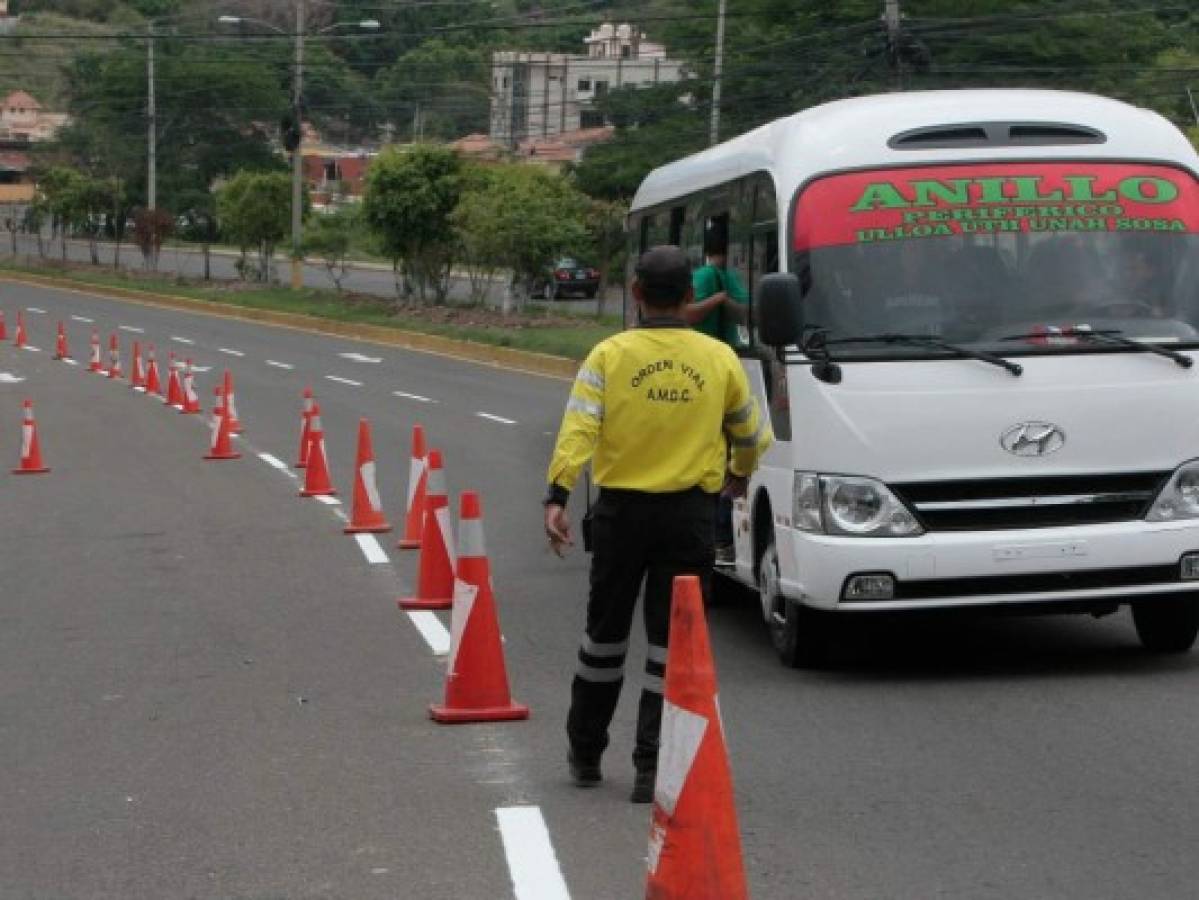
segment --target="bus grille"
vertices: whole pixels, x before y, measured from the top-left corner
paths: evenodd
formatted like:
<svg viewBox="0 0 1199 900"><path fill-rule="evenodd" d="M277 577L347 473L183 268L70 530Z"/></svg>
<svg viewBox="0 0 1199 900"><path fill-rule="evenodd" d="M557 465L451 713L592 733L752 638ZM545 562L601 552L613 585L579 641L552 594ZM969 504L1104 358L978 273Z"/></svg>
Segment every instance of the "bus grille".
<svg viewBox="0 0 1199 900"><path fill-rule="evenodd" d="M1169 472L1132 473L909 483L889 486L911 508L928 531L975 531L1038 528L1118 522L1144 518L1154 498L1170 476Z"/></svg>

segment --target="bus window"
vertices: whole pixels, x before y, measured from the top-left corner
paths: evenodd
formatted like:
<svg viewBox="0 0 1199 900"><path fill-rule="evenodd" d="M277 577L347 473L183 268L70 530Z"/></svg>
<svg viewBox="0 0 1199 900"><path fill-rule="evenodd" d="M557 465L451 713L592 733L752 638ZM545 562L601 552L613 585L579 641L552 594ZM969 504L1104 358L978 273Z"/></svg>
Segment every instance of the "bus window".
<svg viewBox="0 0 1199 900"><path fill-rule="evenodd" d="M676 246L681 246L685 211L685 207L678 206L671 209L670 216L670 220L669 243Z"/></svg>

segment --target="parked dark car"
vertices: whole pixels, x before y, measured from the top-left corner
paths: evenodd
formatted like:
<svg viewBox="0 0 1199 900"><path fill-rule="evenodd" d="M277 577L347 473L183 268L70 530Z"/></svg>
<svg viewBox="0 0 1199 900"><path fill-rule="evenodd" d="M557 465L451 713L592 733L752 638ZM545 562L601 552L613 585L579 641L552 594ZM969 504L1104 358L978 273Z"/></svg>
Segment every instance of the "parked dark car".
<svg viewBox="0 0 1199 900"><path fill-rule="evenodd" d="M563 257L547 268L534 287L534 294L551 301L573 295L582 295L589 299L594 298L599 291L600 274L598 270L573 258Z"/></svg>

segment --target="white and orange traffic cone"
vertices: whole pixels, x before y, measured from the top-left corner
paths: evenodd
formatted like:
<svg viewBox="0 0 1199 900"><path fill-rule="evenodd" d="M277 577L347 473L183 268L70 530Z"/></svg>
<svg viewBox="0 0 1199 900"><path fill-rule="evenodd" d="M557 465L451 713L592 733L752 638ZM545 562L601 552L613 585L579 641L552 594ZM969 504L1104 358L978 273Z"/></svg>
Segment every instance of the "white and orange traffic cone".
<svg viewBox="0 0 1199 900"><path fill-rule="evenodd" d="M717 698L717 686L698 576L681 576L674 578L669 645L666 664L664 705L648 857L647 900L690 900L694 898L748 899L730 769Z"/></svg>
<svg viewBox="0 0 1199 900"><path fill-rule="evenodd" d="M7 340L7 328L3 311L0 309L0 340Z"/></svg>
<svg viewBox="0 0 1199 900"><path fill-rule="evenodd" d="M134 341L132 347L131 370L131 388L136 391L141 392L145 392L146 388L146 379L140 347L140 342Z"/></svg>
<svg viewBox="0 0 1199 900"><path fill-rule="evenodd" d="M492 586L489 562L486 553L480 500L475 492L465 492L461 495L455 586L451 617L451 645L448 659L443 703L430 705L430 717L441 723L483 722L525 719L529 717L529 707L512 701L503 653L503 641L499 626Z"/></svg>
<svg viewBox="0 0 1199 900"><path fill-rule="evenodd" d="M183 405L183 395L179 378L179 364L172 350L169 354L169 367L167 393L164 400L164 404L182 411Z"/></svg>
<svg viewBox="0 0 1199 900"><path fill-rule="evenodd" d="M28 475L49 473L50 469L44 465L41 452L36 422L34 417L32 400L26 399L23 405L22 441L20 462L18 468L12 470L14 474Z"/></svg>
<svg viewBox="0 0 1199 900"><path fill-rule="evenodd" d="M231 423L228 405L222 402L213 409L213 420L211 424L211 441L209 451L203 458L207 460L229 460L241 458L241 454L233 449ZM225 373L226 385L229 378L228 369Z"/></svg>
<svg viewBox="0 0 1199 900"><path fill-rule="evenodd" d="M107 377L111 379L116 379L122 377L122 371L120 359L119 340L118 335L114 332L110 334L109 349L110 364L107 373Z"/></svg>
<svg viewBox="0 0 1199 900"><path fill-rule="evenodd" d="M430 449L427 455L428 467L426 499L420 551L417 596L398 600L399 608L407 610L449 609L452 605L454 586L454 550L446 485L440 450Z"/></svg>
<svg viewBox="0 0 1199 900"><path fill-rule="evenodd" d="M233 434L242 434L244 429L238 416L235 398L234 382L230 372L226 370L225 377L222 387L222 402L227 411L230 422L230 429Z"/></svg>
<svg viewBox="0 0 1199 900"><path fill-rule="evenodd" d="M69 352L64 324L60 319L57 324L57 331L54 358L56 360L65 360L71 358Z"/></svg>
<svg viewBox="0 0 1199 900"><path fill-rule="evenodd" d="M101 344L99 334L97 329L93 328L90 343L90 355L88 371L93 373L104 374L104 368L101 359Z"/></svg>
<svg viewBox="0 0 1199 900"><path fill-rule="evenodd" d="M397 549L419 549L421 545L421 534L426 494L427 474L425 437L423 427L418 423L413 426L412 445L407 496L405 526L404 534L397 544Z"/></svg>
<svg viewBox="0 0 1199 900"><path fill-rule="evenodd" d="M364 417L359 422L358 442L356 454L354 487L350 520L344 530L346 534L365 533L383 533L391 531L391 526L387 521L381 507L381 500L376 481L376 465L372 445L369 421Z"/></svg>
<svg viewBox="0 0 1199 900"><path fill-rule="evenodd" d="M195 388L194 376L192 370L192 361L188 358L185 362L180 391L182 405L180 410L181 414L201 414L201 407L198 394Z"/></svg>
<svg viewBox="0 0 1199 900"><path fill-rule="evenodd" d="M22 311L18 311L16 327L14 339L14 346L18 348L25 348L27 339L23 315Z"/></svg>
<svg viewBox="0 0 1199 900"><path fill-rule="evenodd" d="M145 392L150 395L157 396L161 396L162 389L158 367L156 359L156 353L154 344L149 344L147 350L147 360Z"/></svg>
<svg viewBox="0 0 1199 900"><path fill-rule="evenodd" d="M305 468L307 464L308 445L310 433L310 422L314 403L312 387L304 387L299 450L294 468Z"/></svg>
<svg viewBox="0 0 1199 900"><path fill-rule="evenodd" d="M314 404L311 416L307 457L308 464L306 469L304 486L299 495L304 497L336 495L336 491L332 485L329 474L323 429L320 418L320 409L318 404Z"/></svg>

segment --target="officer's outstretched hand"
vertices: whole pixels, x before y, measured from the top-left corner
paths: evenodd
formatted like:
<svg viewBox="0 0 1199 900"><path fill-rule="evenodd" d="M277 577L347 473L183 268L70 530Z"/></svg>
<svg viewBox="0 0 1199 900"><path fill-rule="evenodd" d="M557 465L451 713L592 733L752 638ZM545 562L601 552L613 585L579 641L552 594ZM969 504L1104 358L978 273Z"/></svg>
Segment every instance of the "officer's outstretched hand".
<svg viewBox="0 0 1199 900"><path fill-rule="evenodd" d="M573 546L570 521L564 506L550 503L545 506L545 528L551 550L560 558L564 556L566 547Z"/></svg>

